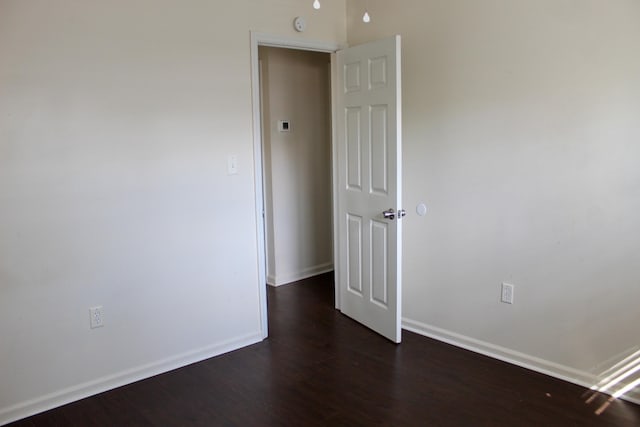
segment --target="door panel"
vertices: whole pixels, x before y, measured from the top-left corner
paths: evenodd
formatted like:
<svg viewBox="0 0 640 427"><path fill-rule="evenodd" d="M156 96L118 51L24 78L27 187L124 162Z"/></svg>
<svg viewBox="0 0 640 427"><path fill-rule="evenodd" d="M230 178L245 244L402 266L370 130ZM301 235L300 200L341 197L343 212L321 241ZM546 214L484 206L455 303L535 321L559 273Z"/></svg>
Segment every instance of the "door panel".
<svg viewBox="0 0 640 427"><path fill-rule="evenodd" d="M371 261L372 301L375 302L385 308L388 308L388 280L386 267L388 256L388 224L373 220L371 233L372 239L371 251L372 251Z"/></svg>
<svg viewBox="0 0 640 427"><path fill-rule="evenodd" d="M395 342L401 341L401 218L385 218L382 212L391 208L398 210L401 206L401 143L400 36L390 38L346 49L337 53L337 121L336 125L337 181L337 256L336 279L339 285L342 312Z"/></svg>
<svg viewBox="0 0 640 427"><path fill-rule="evenodd" d="M362 236L362 218L354 215L348 214L347 257L348 274L347 281L348 289L361 297L363 293L362 278L362 258L363 253Z"/></svg>
<svg viewBox="0 0 640 427"><path fill-rule="evenodd" d="M347 108L346 113L346 134L347 156L346 166L347 168L347 185L348 189L358 191L362 189L362 163L361 128L361 108Z"/></svg>
<svg viewBox="0 0 640 427"><path fill-rule="evenodd" d="M376 105L371 107L370 113L371 141L371 152L369 169L371 178L371 192L381 196L388 195L388 133L386 128L388 121L386 105Z"/></svg>

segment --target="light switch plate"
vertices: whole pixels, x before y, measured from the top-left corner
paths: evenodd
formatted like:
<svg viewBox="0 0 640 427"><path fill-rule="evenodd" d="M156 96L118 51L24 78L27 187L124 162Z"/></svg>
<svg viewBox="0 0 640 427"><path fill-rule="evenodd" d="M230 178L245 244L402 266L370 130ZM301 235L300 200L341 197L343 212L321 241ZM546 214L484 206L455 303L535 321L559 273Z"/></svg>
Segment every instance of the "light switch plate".
<svg viewBox="0 0 640 427"><path fill-rule="evenodd" d="M501 302L508 304L513 304L514 300L514 288L515 288L513 284L506 283L502 283L501 294Z"/></svg>
<svg viewBox="0 0 640 427"><path fill-rule="evenodd" d="M228 171L228 175L234 175L238 173L238 160L237 155L229 155L227 164L228 168L227 173Z"/></svg>

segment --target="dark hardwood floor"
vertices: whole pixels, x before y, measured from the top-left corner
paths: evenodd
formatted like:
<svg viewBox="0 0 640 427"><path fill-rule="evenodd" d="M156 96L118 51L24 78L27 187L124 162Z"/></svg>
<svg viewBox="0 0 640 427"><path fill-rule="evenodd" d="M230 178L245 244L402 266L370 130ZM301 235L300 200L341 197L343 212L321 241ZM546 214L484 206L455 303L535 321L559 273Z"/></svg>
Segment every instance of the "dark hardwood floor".
<svg viewBox="0 0 640 427"><path fill-rule="evenodd" d="M570 426L640 426L640 406L615 400L601 416L594 413L608 398L600 395L589 405L583 388L411 333L403 330L403 344L396 346L333 310L333 293L330 274L268 291L270 338L258 344L86 399L19 421L11 426L193 426Z"/></svg>

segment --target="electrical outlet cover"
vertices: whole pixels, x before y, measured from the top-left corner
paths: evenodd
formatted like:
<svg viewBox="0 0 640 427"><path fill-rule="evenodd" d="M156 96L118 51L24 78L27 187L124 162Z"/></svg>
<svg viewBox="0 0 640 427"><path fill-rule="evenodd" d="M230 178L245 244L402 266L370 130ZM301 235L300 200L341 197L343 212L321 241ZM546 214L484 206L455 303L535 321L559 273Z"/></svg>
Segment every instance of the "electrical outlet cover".
<svg viewBox="0 0 640 427"><path fill-rule="evenodd" d="M97 307L92 307L89 309L90 315L90 328L93 329L105 326L104 325L103 308L102 306L95 306Z"/></svg>

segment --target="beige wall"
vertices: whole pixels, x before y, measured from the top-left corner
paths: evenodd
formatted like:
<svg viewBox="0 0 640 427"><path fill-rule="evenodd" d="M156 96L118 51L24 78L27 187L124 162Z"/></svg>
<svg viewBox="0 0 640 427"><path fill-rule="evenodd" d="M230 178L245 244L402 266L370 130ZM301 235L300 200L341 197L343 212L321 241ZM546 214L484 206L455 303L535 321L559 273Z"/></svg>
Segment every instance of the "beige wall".
<svg viewBox="0 0 640 427"><path fill-rule="evenodd" d="M263 75L262 79L264 144L267 254L267 272L269 284L280 285L331 270L333 266L332 244L331 143L330 116L330 54L264 47L259 49ZM288 133L278 130L278 120L290 120L291 129Z"/></svg>
<svg viewBox="0 0 640 427"><path fill-rule="evenodd" d="M480 1L369 0L372 23L365 26L360 20L365 1L348 2L348 39L350 45L399 33L403 36L404 200L409 213L404 228L404 312L407 327L585 383L595 374L640 344L639 324L640 206L640 54L640 4L636 1L528 1L494 0ZM500 283L505 281L515 284L515 305L499 303ZM424 218L415 215L415 206L424 200L430 210Z"/></svg>
<svg viewBox="0 0 640 427"><path fill-rule="evenodd" d="M345 43L345 1L333 0L316 13L309 3L296 0L237 0L224 2L191 0L77 1L2 0L0 4L0 340L0 424L11 419L207 357L260 339L253 152L250 56L250 30L292 37ZM88 307L104 306L105 327L89 331ZM308 32L296 34L291 21L299 14L307 17ZM239 174L227 176L227 155L238 155Z"/></svg>

